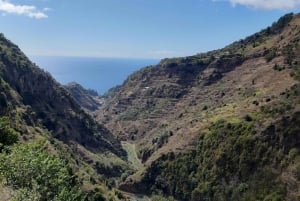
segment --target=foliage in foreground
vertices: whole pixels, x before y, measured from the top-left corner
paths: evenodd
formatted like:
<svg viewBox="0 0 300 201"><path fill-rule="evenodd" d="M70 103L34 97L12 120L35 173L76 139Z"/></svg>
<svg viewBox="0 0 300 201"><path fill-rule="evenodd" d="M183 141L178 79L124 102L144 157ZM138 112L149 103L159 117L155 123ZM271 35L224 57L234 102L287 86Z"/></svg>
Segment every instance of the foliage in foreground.
<svg viewBox="0 0 300 201"><path fill-rule="evenodd" d="M17 144L13 146L6 152L0 154L0 172L2 180L6 185L14 190L13 200L17 201L25 200L44 201L48 200L61 201L65 201L84 200L84 195L80 189L77 181L68 165L58 157L50 155L45 147L42 143L38 143L25 144Z"/></svg>

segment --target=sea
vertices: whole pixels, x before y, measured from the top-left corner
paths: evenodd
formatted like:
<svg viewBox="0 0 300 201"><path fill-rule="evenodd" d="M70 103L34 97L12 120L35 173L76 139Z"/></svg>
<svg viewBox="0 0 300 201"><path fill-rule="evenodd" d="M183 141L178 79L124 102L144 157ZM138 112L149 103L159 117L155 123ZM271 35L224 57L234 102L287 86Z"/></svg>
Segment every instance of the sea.
<svg viewBox="0 0 300 201"><path fill-rule="evenodd" d="M41 68L48 72L60 83L64 85L72 82L76 82L85 87L83 88L96 90L100 95L105 93L111 88L121 84L125 81L128 76L134 72L144 67L157 64L160 61L157 59L139 59L117 58L101 58L79 57L36 56L30 56L30 59Z"/></svg>

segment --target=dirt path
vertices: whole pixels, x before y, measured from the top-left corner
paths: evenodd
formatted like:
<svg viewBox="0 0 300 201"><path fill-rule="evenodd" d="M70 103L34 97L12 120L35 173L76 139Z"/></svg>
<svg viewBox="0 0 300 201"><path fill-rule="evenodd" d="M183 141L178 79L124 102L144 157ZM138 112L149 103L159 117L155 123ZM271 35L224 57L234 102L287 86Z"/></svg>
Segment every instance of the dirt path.
<svg viewBox="0 0 300 201"><path fill-rule="evenodd" d="M123 141L121 143L123 148L127 153L128 160L134 167L134 168L138 170L139 169L143 167L143 165L139 159L136 152L135 144L129 143L131 142Z"/></svg>
<svg viewBox="0 0 300 201"><path fill-rule="evenodd" d="M127 153L128 160L133 166L136 170L140 170L139 169L144 167L144 166L139 159L137 155L136 150L135 144L131 143L127 141L122 141L121 143L123 148ZM137 195L125 192L123 192L130 200L131 201L150 201L152 200L148 197L143 195Z"/></svg>
<svg viewBox="0 0 300 201"><path fill-rule="evenodd" d="M143 195L137 195L124 192L123 192L127 197L128 199L129 197L130 201L150 201L152 200L148 197Z"/></svg>

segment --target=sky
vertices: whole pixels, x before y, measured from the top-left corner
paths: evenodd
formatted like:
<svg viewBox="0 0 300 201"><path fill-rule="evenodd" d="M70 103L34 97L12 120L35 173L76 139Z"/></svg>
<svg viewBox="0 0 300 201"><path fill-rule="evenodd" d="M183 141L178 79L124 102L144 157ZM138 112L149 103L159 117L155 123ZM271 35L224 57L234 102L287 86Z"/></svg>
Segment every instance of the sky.
<svg viewBox="0 0 300 201"><path fill-rule="evenodd" d="M284 14L291 12L298 13L300 9L300 0L71 0L0 0L0 31L9 39L18 45L27 55L38 56L70 56L93 57L126 58L158 58L186 56L220 48L254 33L270 25Z"/></svg>

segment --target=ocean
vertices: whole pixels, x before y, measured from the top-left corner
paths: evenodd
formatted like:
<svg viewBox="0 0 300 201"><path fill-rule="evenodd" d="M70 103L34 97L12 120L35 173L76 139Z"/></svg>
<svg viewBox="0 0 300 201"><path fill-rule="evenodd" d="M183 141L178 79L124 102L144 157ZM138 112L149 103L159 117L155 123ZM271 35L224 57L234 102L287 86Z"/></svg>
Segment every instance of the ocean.
<svg viewBox="0 0 300 201"><path fill-rule="evenodd" d="M99 94L103 94L111 88L118 85L122 84L129 75L145 66L154 65L160 61L157 59L134 59L112 58L99 58L77 57L65 57L43 56L30 56L30 59L35 63L41 68L48 72L60 83L65 85L66 84L74 81L80 84L84 87L88 89L92 89L96 90Z"/></svg>

